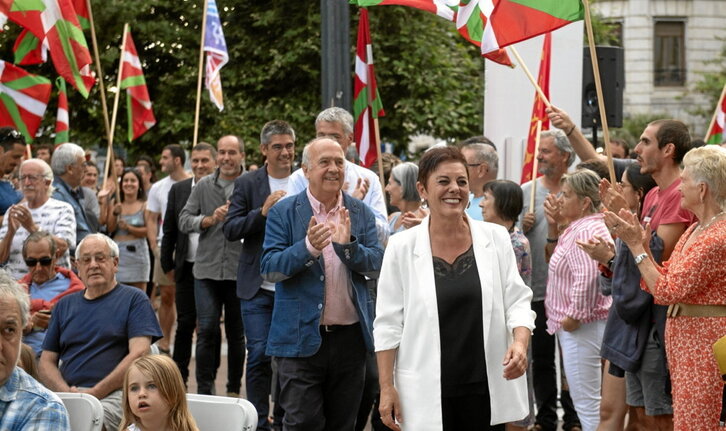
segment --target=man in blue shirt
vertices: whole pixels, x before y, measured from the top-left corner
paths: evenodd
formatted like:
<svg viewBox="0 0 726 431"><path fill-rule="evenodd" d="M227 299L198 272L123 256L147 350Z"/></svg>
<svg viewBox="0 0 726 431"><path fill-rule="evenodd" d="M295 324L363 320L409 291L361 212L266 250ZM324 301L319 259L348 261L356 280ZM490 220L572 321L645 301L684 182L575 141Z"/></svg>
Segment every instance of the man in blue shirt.
<svg viewBox="0 0 726 431"><path fill-rule="evenodd" d="M70 430L68 415L63 403L57 396L37 382L20 368L16 366L20 352L22 329L27 322L29 306L28 297L21 286L6 273L0 269L0 332L4 335L0 336L0 427L3 431L28 430Z"/></svg>
<svg viewBox="0 0 726 431"><path fill-rule="evenodd" d="M118 430L122 414L121 403L121 392L124 374L132 362L149 351L150 345L161 337L161 329L147 296L139 289L117 283L115 276L118 268L118 247L114 241L102 234L89 234L79 245L76 251L76 259L80 277L87 289L69 295L61 299L54 308L44 342L38 370L46 386L57 392L86 392L99 399L104 408L104 424L107 430Z"/></svg>
<svg viewBox="0 0 726 431"><path fill-rule="evenodd" d="M77 226L76 231L76 243L79 244L87 235L96 231L93 224L89 222L89 218L86 212L83 192L80 186L83 175L85 158L85 151L79 146L72 143L66 143L59 146L53 154L51 164L54 176L53 185L54 189L52 198L68 203L73 207ZM71 254L74 254L75 244L70 244Z"/></svg>

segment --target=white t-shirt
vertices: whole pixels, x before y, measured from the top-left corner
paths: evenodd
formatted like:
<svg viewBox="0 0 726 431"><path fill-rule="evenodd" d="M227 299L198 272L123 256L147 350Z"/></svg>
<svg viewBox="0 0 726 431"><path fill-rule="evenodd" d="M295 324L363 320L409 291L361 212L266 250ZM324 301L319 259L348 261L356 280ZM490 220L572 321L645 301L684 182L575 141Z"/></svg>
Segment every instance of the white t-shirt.
<svg viewBox="0 0 726 431"><path fill-rule="evenodd" d="M288 186L290 177L289 176L281 179L274 178L268 175L268 181L271 193L281 190L288 190ZM271 283L266 281L262 281L261 288L269 291L275 292L275 283Z"/></svg>
<svg viewBox="0 0 726 431"><path fill-rule="evenodd" d="M149 192L147 203L147 210L160 214L160 220L157 233L157 241L159 248L161 245L161 240L163 236L163 218L166 212L169 192L171 188L177 181L172 179L169 175L153 184Z"/></svg>
<svg viewBox="0 0 726 431"><path fill-rule="evenodd" d="M76 222L74 210L69 203L50 198L44 204L37 208L29 210L34 222L39 229L66 240L69 246L76 246ZM17 281L29 272L22 255L22 244L30 234L24 227L20 226L17 230L13 238L6 268ZM56 261L57 265L70 269L70 256L67 249L63 256ZM0 229L0 238L4 238L7 234L8 226L8 218L7 213L2 222ZM20 204L27 207L27 201Z"/></svg>

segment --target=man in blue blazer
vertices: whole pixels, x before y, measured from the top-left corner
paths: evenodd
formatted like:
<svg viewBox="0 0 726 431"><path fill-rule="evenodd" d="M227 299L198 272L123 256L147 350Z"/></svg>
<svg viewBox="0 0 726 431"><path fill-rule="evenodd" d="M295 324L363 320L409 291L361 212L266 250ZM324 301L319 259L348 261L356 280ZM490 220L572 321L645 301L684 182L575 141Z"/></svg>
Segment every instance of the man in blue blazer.
<svg viewBox="0 0 726 431"><path fill-rule="evenodd" d="M237 273L237 295L240 300L248 353L246 369L246 385L247 397L257 410L259 418L257 430L270 430L268 419L272 376L271 358L265 353L274 303L275 287L274 283L263 281L260 275L260 259L265 232L265 224L269 210L285 195L295 153L295 132L287 122L274 120L264 125L260 137L260 150L268 162L261 168L236 179L228 213L223 226L224 236L231 241L244 240ZM281 414L276 411L275 422L280 423L282 419Z"/></svg>
<svg viewBox="0 0 726 431"><path fill-rule="evenodd" d="M341 192L344 181L345 162L343 150L335 140L324 137L311 141L303 150L302 167L310 185L306 190L273 206L268 214L261 266L262 278L276 283L275 301L266 354L276 357L281 388L279 401L285 412L283 422L284 430L353 430L363 388L366 351L372 351L372 302L367 291L365 276L376 278L381 266L383 250L377 238L375 216L364 203Z"/></svg>

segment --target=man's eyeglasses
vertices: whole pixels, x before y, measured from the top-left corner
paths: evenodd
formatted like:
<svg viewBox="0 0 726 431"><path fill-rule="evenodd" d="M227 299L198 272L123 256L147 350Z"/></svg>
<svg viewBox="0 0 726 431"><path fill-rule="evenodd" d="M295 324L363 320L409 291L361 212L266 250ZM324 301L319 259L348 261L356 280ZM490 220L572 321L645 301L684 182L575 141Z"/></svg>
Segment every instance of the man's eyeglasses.
<svg viewBox="0 0 726 431"><path fill-rule="evenodd" d="M289 143L285 145L279 144L274 144L270 146L270 149L275 152L279 152L283 150L283 149L288 150L288 151L293 149L294 148L294 144L293 143Z"/></svg>
<svg viewBox="0 0 726 431"><path fill-rule="evenodd" d="M39 262L42 266L46 267L51 265L53 259L50 257L43 257L38 259L34 258L29 258L24 260L28 268L34 268Z"/></svg>
<svg viewBox="0 0 726 431"><path fill-rule="evenodd" d="M97 254L95 255L87 255L81 256L78 260L81 264L86 265L90 264L94 259L98 264L102 264L109 260L111 256L103 254Z"/></svg>
<svg viewBox="0 0 726 431"><path fill-rule="evenodd" d="M45 176L39 174L35 175L31 174L26 174L28 175L20 175L18 179L22 182L26 180L27 179L34 183L39 181L45 178Z"/></svg>

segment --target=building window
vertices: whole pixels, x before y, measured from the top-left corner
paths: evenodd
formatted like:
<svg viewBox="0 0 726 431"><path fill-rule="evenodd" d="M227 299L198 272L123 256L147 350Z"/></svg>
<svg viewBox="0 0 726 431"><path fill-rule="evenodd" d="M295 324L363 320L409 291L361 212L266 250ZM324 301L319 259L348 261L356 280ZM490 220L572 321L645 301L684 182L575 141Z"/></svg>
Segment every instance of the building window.
<svg viewBox="0 0 726 431"><path fill-rule="evenodd" d="M663 21L655 21L654 32L654 82L655 86L684 86L686 79L685 52L685 23L682 21Z"/></svg>

